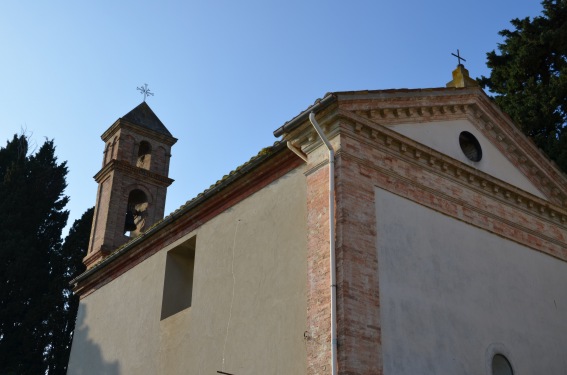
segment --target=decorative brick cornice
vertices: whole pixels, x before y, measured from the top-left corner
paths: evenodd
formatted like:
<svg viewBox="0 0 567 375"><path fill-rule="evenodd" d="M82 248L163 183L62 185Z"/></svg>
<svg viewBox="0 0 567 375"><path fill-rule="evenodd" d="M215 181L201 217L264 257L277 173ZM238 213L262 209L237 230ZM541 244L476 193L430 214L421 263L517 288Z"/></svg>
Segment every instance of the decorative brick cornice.
<svg viewBox="0 0 567 375"><path fill-rule="evenodd" d="M462 95L455 98L441 97L421 98L423 102L426 98L431 103L421 103L417 104L406 100L400 103L391 100L360 103L353 102L340 106L339 115L356 119L364 118L379 125L388 126L406 123L423 123L467 119L485 136L540 190L555 204L567 207L567 179L558 169L513 123L510 118L499 109L483 92L466 95ZM444 104L448 99L451 99L458 104Z"/></svg>
<svg viewBox="0 0 567 375"><path fill-rule="evenodd" d="M178 142L176 138L167 136L165 135L140 126L133 123L127 120L121 118L116 121L101 135L101 139L106 143L118 130L123 128L139 134L148 138L157 140L167 145L171 146Z"/></svg>
<svg viewBox="0 0 567 375"><path fill-rule="evenodd" d="M545 227L538 229L514 222L513 218L503 217L466 201L457 199L447 192L433 191L429 185L406 179L404 183L471 211L480 217L499 222L514 230L548 243L553 249L527 242L520 238L509 238L558 258L567 260L563 252L557 250L566 246L567 210L565 206L567 195L562 184L567 184L564 177L549 161L514 125L502 112L491 103L477 102L468 97L468 102L447 106L394 107L368 110L371 104L366 103L367 109L351 111L352 104L346 105L347 109L341 108L340 99L338 107L330 108L324 113L318 115L318 120L331 140L335 138L337 158L351 159L362 168L378 170L380 174L392 179L404 180L398 173L385 167L378 167L378 161L369 159L371 155L355 156L345 146L349 137L362 144L391 156L392 164L396 160L413 165L423 173L429 173L473 193L481 199L489 199L509 211L524 214L539 222ZM523 171L539 190L543 192L547 199L543 199L420 143L397 132L387 126L396 123L420 123L464 119L467 119L500 149L516 167ZM305 124L286 136L309 154L321 145L310 124ZM325 160L314 159L305 174L313 173L325 164ZM494 121L495 117L499 120L498 124Z"/></svg>
<svg viewBox="0 0 567 375"><path fill-rule="evenodd" d="M462 118L466 116L468 104L459 104L457 105L420 106L413 107L409 106L397 107L386 107L363 110L357 110L351 111L359 116L364 117L383 124L393 125L410 122L420 122L443 121Z"/></svg>
<svg viewBox="0 0 567 375"><path fill-rule="evenodd" d="M102 168L94 177L95 181L99 184L111 171L117 170L134 177L138 177L142 176L146 181L150 181L155 184L166 187L172 184L174 180L164 176L147 170L139 167L134 166L127 162L119 160L113 159Z"/></svg>
<svg viewBox="0 0 567 375"><path fill-rule="evenodd" d="M486 173L467 165L444 154L421 144L390 129L378 125L360 117L348 115L343 117L342 123L344 127L341 132L347 133L363 143L376 147L394 156L456 182L485 195L488 195L506 204L539 217L543 220L550 221L563 226L567 221L567 210L560 206L540 198ZM346 152L342 148L337 154Z"/></svg>
<svg viewBox="0 0 567 375"><path fill-rule="evenodd" d="M290 141L295 145L300 146L302 151L308 154L313 150L319 147L323 143L308 120L302 126L298 126L291 132L285 135L283 139ZM339 134L338 109L336 105L332 105L317 114L317 120L328 139L332 139Z"/></svg>
<svg viewBox="0 0 567 375"><path fill-rule="evenodd" d="M318 121L329 138L333 138L340 133L340 118L346 118L359 123L359 127L366 123L386 127L401 124L414 123L417 127L421 123L461 120L466 119L474 126L517 168L525 175L527 179L543 193L549 201L558 206L567 207L567 178L515 125L510 118L495 105L491 99L478 88L466 88L466 89L398 90L389 91L337 93L337 102L317 114ZM286 140L290 140L297 145L301 145L304 152L308 153L319 146L320 141L311 125L305 122L302 126L298 126L285 136Z"/></svg>

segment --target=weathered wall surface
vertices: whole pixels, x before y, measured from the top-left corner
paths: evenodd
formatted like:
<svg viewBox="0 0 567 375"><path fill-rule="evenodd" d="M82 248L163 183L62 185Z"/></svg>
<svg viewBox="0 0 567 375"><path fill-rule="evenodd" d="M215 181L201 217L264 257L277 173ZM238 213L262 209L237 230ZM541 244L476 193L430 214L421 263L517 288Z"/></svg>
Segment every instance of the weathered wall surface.
<svg viewBox="0 0 567 375"><path fill-rule="evenodd" d="M375 196L379 269L380 309L382 333L382 351L384 374L490 374L489 365L493 354L500 352L509 358L516 374L563 373L567 371L567 362L564 355L567 344L567 322L564 318L567 311L567 263L547 255L449 217L376 187Z"/></svg>
<svg viewBox="0 0 567 375"><path fill-rule="evenodd" d="M476 127L466 120L443 121L415 124L417 123L410 123L392 126L390 128L402 134L451 157L531 193L541 198L545 197L526 177L523 173L518 170ZM468 159L461 150L459 143L459 134L463 131L468 131L476 137L481 145L483 156L479 162L474 162Z"/></svg>
<svg viewBox="0 0 567 375"><path fill-rule="evenodd" d="M306 184L302 169L296 169L213 219L88 296L81 301L68 374L213 374L220 370L236 374L301 374L306 372L306 352L303 334L306 326L306 238ZM195 264L191 307L160 321L163 286L167 252L196 235Z"/></svg>
<svg viewBox="0 0 567 375"><path fill-rule="evenodd" d="M462 162L459 158L462 153L458 144L458 133L463 130L473 130L465 120L452 138L460 155L445 155L451 150L438 150L380 125L376 125L359 115L326 125L330 134L340 129L340 135L331 139L337 146L336 171L336 226L338 366L340 374L394 374L391 361L386 365L384 356L396 357L398 348L383 350L382 344L388 334L383 335L382 313L395 318L398 312L390 310L396 306L381 297L384 290L379 276L385 266L377 246L399 237L401 242L419 226L435 224L437 215L461 224L474 231L468 238L486 249L502 245L489 241L499 241L513 249L520 248L538 259L547 259L559 264L567 264L565 217L562 208L552 205L553 193L544 199L504 181L500 175L508 175L507 167L514 168L515 177L519 176L522 165L508 163L507 158L493 149L487 161L501 161L502 173ZM327 191L326 165L318 161L317 149L309 154L308 193L309 226L308 259L309 272L308 305L308 374L325 373L330 363L328 311L328 243L324 238L327 202L323 197ZM452 332L451 340L462 340L463 346L458 355L467 356L466 350L480 350L466 346L468 331L475 330L477 322L472 320L467 331L458 326L443 327L425 338L424 351L409 338L415 331L413 316L401 325L410 331L393 332L403 341L398 346L408 345L409 354L400 357L412 364L407 373L477 373L498 350L507 355L507 349L499 346L496 340L480 344L482 357L475 358L474 368L464 360L469 372L463 372L460 367L426 367L430 363L436 364L441 354L430 348L441 347L442 354L452 354L450 344L445 351L444 333ZM376 214L376 190L387 191L431 210L432 216L406 227L403 222L395 234L382 230L375 220L405 210L394 205ZM412 301L415 315L425 308L424 316L417 324L427 325L434 316L441 325L456 313L451 309L459 304L450 297L444 303L443 295L433 311L427 296ZM507 325L503 317L498 323L513 337L518 337L517 345L526 345L521 349L513 348L518 352L530 351L534 344L517 335L519 325ZM543 299L535 290L544 288L545 283L562 285L551 290L565 301L565 295L560 293L567 280L554 273L556 280L542 281L531 293L540 297L533 300L542 305ZM441 245L446 236L455 240L449 246L457 246L464 237L455 228L436 229L444 234L436 237ZM508 269L502 280L503 290L519 293L514 284L519 275ZM404 263L395 270L394 275L417 272L418 277L430 274L432 266L424 262L424 269L416 271ZM531 276L552 270L524 258L522 266L534 266ZM541 331L551 334L547 344L566 332L564 327L558 330L553 324ZM517 299L509 303L507 313L522 314L515 311L525 309L516 293ZM482 289L498 280L495 274L483 284ZM421 255L411 253L401 260L410 262L412 257ZM533 179L526 181L526 189L533 188ZM487 256L481 252L476 252L480 262ZM474 252L466 248L465 260ZM456 281L449 278L446 284L452 286ZM485 315L480 321L485 322L491 318ZM489 270L495 272L506 263ZM453 320L465 319L457 314ZM490 149L491 142L482 147ZM442 312L446 302L448 311ZM529 311L537 313L537 306ZM428 238L417 238L417 243ZM473 239L479 232L479 240ZM482 240L484 234L490 240ZM493 296L491 301L500 301ZM545 319L534 315L534 319ZM422 123L414 126L428 126ZM410 263L417 268L421 265Z"/></svg>

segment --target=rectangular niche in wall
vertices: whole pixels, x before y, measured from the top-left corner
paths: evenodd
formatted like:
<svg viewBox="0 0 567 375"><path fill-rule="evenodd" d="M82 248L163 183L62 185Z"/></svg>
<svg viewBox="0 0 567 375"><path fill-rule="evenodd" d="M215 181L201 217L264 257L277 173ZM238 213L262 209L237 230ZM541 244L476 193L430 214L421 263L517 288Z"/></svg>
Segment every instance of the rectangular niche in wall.
<svg viewBox="0 0 567 375"><path fill-rule="evenodd" d="M191 306L192 296L194 267L196 240L196 235L168 252L166 258L166 263L162 303L161 318L162 320L183 310Z"/></svg>

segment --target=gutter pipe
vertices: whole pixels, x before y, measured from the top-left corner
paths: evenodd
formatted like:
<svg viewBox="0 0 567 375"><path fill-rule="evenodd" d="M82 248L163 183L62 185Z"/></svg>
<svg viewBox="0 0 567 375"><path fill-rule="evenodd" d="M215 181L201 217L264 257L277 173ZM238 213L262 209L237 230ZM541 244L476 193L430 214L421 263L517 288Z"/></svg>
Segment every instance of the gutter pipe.
<svg viewBox="0 0 567 375"><path fill-rule="evenodd" d="M332 375L337 375L337 345L336 312L336 272L335 249L335 219L334 196L334 149L317 122L315 118L315 114L312 110L309 115L309 119L321 139L325 144L329 152L329 231L330 253L330 275L331 309L331 338L332 350L331 354L332 366Z"/></svg>
<svg viewBox="0 0 567 375"><path fill-rule="evenodd" d="M275 137L279 137L283 135L292 131L303 124L308 119L309 113L314 112L319 112L327 107L336 101L337 97L337 93L327 93L324 98L318 100L312 105L308 108L273 132Z"/></svg>

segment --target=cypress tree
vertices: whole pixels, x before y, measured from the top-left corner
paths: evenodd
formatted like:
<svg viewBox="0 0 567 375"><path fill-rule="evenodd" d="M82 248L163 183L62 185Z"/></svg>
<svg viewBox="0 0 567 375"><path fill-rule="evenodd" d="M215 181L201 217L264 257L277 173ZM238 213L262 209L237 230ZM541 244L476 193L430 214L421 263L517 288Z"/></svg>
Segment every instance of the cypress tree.
<svg viewBox="0 0 567 375"><path fill-rule="evenodd" d="M50 333L51 341L46 352L47 365L49 374L65 374L67 370L75 323L79 302L79 298L73 294L70 285L71 280L86 270L82 260L87 255L88 243L94 211L94 207L89 209L78 219L73 224L63 244L58 251L54 252L52 258L54 273L57 277L53 278L54 303L51 311L50 324Z"/></svg>
<svg viewBox="0 0 567 375"><path fill-rule="evenodd" d="M81 261L86 249L92 217L92 209L87 211L73 226L64 245L60 237L69 213L64 209L69 199L65 194L67 167L65 162L58 163L55 154L55 146L52 140L46 140L37 151L30 154L28 138L16 135L0 151L0 274L2 278L0 289L0 374L65 374L78 302L69 289L69 281L81 271Z"/></svg>
<svg viewBox="0 0 567 375"><path fill-rule="evenodd" d="M567 119L567 0L543 0L543 14L534 18L512 19L513 30L502 30L499 34L505 38L498 46L499 53L493 50L487 54L487 65L491 70L490 76L479 79L481 86L494 94L494 101L510 115L524 133L534 141L563 171L567 173L567 133L565 126Z"/></svg>

